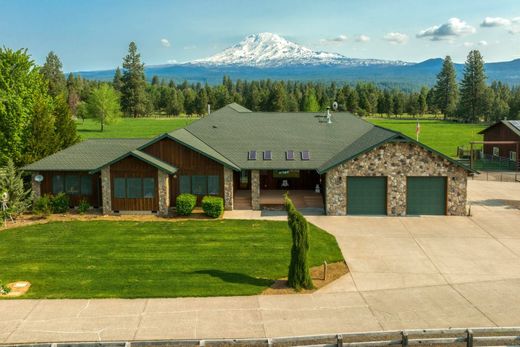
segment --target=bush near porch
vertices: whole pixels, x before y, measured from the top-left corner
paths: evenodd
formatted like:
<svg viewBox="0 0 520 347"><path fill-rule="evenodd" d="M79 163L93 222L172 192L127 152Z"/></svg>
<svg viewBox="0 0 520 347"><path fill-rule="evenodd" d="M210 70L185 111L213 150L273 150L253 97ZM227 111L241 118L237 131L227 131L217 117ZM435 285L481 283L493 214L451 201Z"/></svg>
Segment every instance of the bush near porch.
<svg viewBox="0 0 520 347"><path fill-rule="evenodd" d="M277 279L287 276L288 267L290 260L291 234L285 221L219 220L190 221L172 222L92 221L54 222L10 229L0 232L0 273L5 283L24 280L32 282L31 290L22 298L125 298L203 296L251 295L260 293ZM317 266L325 261L332 263L343 259L335 237L310 224L310 237L309 266Z"/></svg>

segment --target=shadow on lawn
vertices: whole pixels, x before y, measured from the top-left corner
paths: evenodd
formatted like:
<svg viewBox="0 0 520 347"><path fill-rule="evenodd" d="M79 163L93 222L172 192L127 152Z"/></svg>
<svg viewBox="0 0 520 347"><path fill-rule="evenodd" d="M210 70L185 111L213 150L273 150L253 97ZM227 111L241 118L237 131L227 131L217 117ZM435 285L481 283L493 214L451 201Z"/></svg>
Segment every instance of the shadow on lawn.
<svg viewBox="0 0 520 347"><path fill-rule="evenodd" d="M233 283L244 284L256 286L267 287L273 284L274 282L272 279L256 278L240 273L230 272L218 270L207 270L202 270L191 272L197 274L205 274L214 277L218 278L226 282Z"/></svg>

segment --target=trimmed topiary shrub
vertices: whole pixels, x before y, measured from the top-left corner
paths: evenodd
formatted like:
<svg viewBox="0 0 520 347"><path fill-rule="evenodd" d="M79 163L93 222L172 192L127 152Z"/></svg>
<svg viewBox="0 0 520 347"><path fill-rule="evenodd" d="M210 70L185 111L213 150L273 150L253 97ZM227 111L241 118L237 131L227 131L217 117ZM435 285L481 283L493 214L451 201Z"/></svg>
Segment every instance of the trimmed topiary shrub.
<svg viewBox="0 0 520 347"><path fill-rule="evenodd" d="M180 194L176 199L176 212L178 215L187 216L191 214L196 204L197 198L195 195L184 193L185 194Z"/></svg>
<svg viewBox="0 0 520 347"><path fill-rule="evenodd" d="M302 289L311 289L314 287L312 281L309 269L308 261L309 239L309 229L307 221L301 213L297 211L291 199L285 194L285 206L288 213L288 224L292 234L292 238L291 259L289 267L288 280L288 285L298 291Z"/></svg>
<svg viewBox="0 0 520 347"><path fill-rule="evenodd" d="M44 195L37 199L34 203L32 209L32 211L35 215L44 217L48 216L52 213L51 198L49 195Z"/></svg>
<svg viewBox="0 0 520 347"><path fill-rule="evenodd" d="M51 197L51 202L52 212L55 213L64 213L68 212L69 208L69 199L68 195L63 192Z"/></svg>
<svg viewBox="0 0 520 347"><path fill-rule="evenodd" d="M217 218L221 216L224 210L224 202L222 197L214 196L204 196L202 200L202 208L206 215L213 218Z"/></svg>
<svg viewBox="0 0 520 347"><path fill-rule="evenodd" d="M84 214L90 207L90 206L89 202L85 199L81 199L78 205L78 211L80 214Z"/></svg>

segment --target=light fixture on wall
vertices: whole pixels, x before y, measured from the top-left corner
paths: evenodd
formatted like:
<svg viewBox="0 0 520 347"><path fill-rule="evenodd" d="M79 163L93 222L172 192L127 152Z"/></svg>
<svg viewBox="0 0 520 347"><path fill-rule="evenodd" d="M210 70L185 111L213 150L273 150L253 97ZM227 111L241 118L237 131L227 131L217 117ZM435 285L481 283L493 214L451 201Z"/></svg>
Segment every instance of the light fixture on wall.
<svg viewBox="0 0 520 347"><path fill-rule="evenodd" d="M36 182L41 183L43 181L44 177L41 175L39 174L35 176L34 179Z"/></svg>

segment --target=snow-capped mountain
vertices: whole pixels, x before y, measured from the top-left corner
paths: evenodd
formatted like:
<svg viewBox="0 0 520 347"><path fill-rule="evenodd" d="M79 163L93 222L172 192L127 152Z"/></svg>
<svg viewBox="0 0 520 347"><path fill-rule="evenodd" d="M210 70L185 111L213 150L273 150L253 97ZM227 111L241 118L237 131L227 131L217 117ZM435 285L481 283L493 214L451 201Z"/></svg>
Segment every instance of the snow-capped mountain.
<svg viewBox="0 0 520 347"><path fill-rule="evenodd" d="M290 41L276 34L270 33L260 33L247 36L244 40L233 46L226 49L220 53L207 58L195 60L188 64L217 66L228 65L259 67L277 67L291 65L336 65L357 66L380 65L408 65L408 63L400 61L393 61L373 59L361 59L349 58L337 53L332 53L319 51L315 51Z"/></svg>

